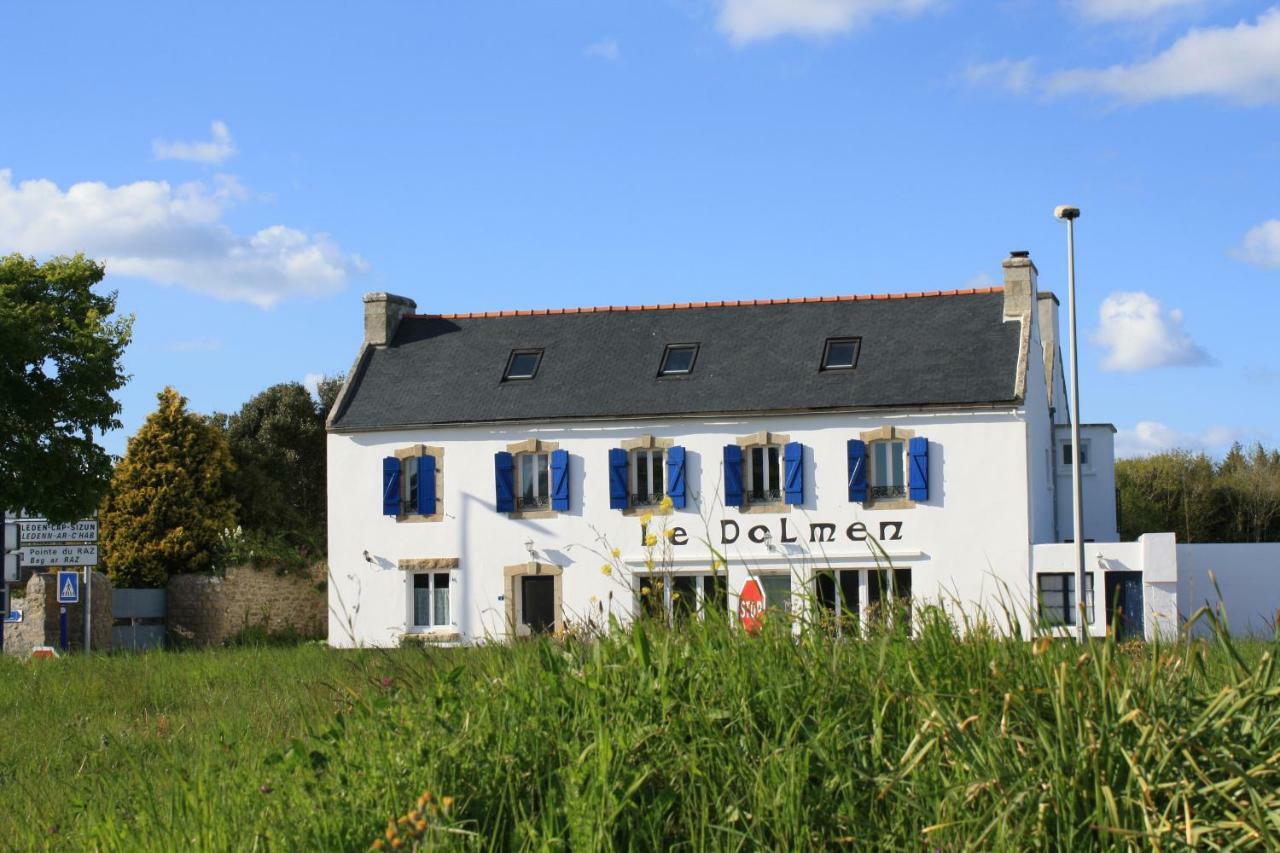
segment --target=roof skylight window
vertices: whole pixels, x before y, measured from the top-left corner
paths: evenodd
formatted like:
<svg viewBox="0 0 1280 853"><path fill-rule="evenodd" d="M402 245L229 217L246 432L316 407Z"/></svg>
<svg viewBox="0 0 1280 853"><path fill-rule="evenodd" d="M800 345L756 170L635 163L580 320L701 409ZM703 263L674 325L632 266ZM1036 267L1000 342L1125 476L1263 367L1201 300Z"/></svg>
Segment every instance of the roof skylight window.
<svg viewBox="0 0 1280 853"><path fill-rule="evenodd" d="M539 349L535 350L513 350L509 358L504 375L504 380L526 380L535 378L540 363L543 351Z"/></svg>
<svg viewBox="0 0 1280 853"><path fill-rule="evenodd" d="M860 352L861 339L857 337L846 337L844 338L828 338L825 343L821 367L822 370L833 370L852 369L856 366Z"/></svg>
<svg viewBox="0 0 1280 853"><path fill-rule="evenodd" d="M659 371L659 376L670 376L687 375L692 372L698 350L698 343L690 344L669 344L665 349Z"/></svg>

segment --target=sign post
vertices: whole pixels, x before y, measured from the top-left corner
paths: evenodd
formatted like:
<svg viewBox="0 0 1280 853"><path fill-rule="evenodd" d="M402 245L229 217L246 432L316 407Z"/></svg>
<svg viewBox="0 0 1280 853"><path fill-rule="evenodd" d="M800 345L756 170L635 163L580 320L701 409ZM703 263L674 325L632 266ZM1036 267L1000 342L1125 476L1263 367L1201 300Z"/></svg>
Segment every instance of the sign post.
<svg viewBox="0 0 1280 853"><path fill-rule="evenodd" d="M80 599L80 575L75 571L58 571L57 576L57 600L60 606L59 629L59 644L62 651L67 651L69 647L68 632L68 614L66 605L79 603Z"/></svg>

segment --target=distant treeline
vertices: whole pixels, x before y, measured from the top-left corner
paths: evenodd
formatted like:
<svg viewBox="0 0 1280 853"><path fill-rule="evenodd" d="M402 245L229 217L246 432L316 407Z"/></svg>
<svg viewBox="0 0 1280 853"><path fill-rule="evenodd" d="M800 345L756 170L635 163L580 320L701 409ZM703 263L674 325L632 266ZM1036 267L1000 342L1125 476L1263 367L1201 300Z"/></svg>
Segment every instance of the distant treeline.
<svg viewBox="0 0 1280 853"><path fill-rule="evenodd" d="M1179 542L1280 542L1280 450L1265 448L1259 443L1247 449L1236 443L1220 463L1203 453L1175 450L1146 457L1120 460L1115 464L1122 540L1129 541L1144 533L1175 531Z"/></svg>

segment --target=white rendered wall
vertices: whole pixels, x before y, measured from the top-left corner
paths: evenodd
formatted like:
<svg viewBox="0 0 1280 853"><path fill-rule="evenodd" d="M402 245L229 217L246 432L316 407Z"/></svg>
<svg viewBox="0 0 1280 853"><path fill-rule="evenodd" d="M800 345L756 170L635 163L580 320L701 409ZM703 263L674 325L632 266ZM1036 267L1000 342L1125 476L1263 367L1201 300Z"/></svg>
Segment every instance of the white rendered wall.
<svg viewBox="0 0 1280 853"><path fill-rule="evenodd" d="M1178 544L1177 549L1179 610L1183 619L1190 618L1198 609L1206 604L1216 609L1223 607L1232 634L1271 636L1280 608L1280 543L1238 544ZM1208 631L1208 623L1202 621L1193 626L1193 634Z"/></svg>
<svg viewBox="0 0 1280 853"><path fill-rule="evenodd" d="M1089 443L1089 464L1081 467L1084 539L1098 542L1115 542L1119 540L1116 517L1114 430L1109 424L1082 424L1080 428L1081 441ZM1071 467L1063 463L1062 446L1070 443L1070 425L1060 425L1055 428L1054 464L1057 478L1057 532L1059 541L1072 541L1074 533L1072 499Z"/></svg>
<svg viewBox="0 0 1280 853"><path fill-rule="evenodd" d="M870 547L845 536L850 523L861 522L875 535L883 522L902 522L901 538L883 543L897 566L913 569L913 596L919 602L951 597L968 605L1029 601L1030 551L1026 425L1020 412L987 410L968 413L884 415L817 414L747 418L680 418L546 426L483 426L328 435L330 642L336 645L395 645L410 621L411 574L396 567L401 559L459 558L459 568L451 573L451 614L464 642L506 636L503 567L529 561L524 542L531 539L540 561L562 565L564 617L581 618L612 596L612 612L625 617L632 613L632 594L626 580L601 574L600 536L632 566L643 564L639 519L609 508L607 453L624 439L645 435L673 439L687 449L688 509L674 512L666 523L686 529L691 542L673 550L675 569L706 569L709 563L708 535L718 544L721 518L739 523L739 541L723 548L729 560L730 607L750 571L793 571L792 591L805 594L813 564L838 568L875 568ZM846 440L887 424L913 430L930 441L930 499L907 510L875 510L847 502ZM786 514L750 514L720 505L722 447L760 429L784 434L805 445L805 503ZM571 509L552 518L519 520L494 511L494 453L530 437L556 442L570 454ZM443 522L400 522L381 514L381 464L393 451L418 442L444 448ZM751 526L765 524L777 544L782 518L801 541L772 552L746 538ZM809 544L809 521L837 524L837 540L821 546Z"/></svg>

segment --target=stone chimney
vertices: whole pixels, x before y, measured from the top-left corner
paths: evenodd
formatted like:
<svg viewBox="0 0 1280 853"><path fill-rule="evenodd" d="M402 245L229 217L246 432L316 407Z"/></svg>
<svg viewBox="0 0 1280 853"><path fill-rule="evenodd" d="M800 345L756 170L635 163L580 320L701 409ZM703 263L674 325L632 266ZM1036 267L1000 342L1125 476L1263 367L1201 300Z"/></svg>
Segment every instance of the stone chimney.
<svg viewBox="0 0 1280 853"><path fill-rule="evenodd" d="M1029 318L1031 313L1037 310L1037 278L1038 272L1027 251L1012 251L1009 257L1003 261L1004 295L1004 315L1006 319Z"/></svg>
<svg viewBox="0 0 1280 853"><path fill-rule="evenodd" d="M1059 328L1059 304L1056 295L1049 291L1038 293L1038 326L1043 352L1046 386L1049 402L1053 405L1055 389L1054 385L1056 361L1059 344L1058 338Z"/></svg>
<svg viewBox="0 0 1280 853"><path fill-rule="evenodd" d="M393 339L402 317L415 311L416 304L412 299L384 292L374 292L363 295L364 309L364 340L366 345L385 346Z"/></svg>

